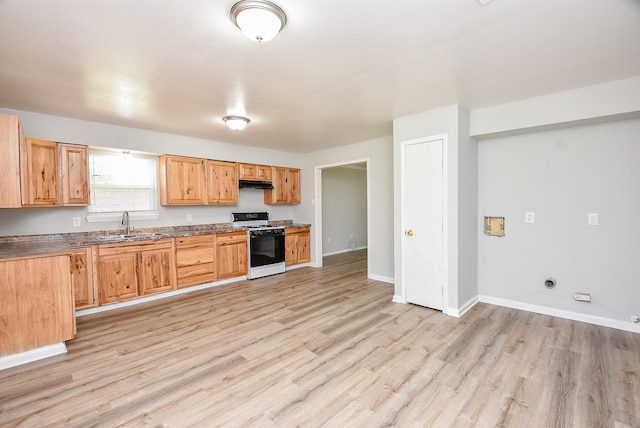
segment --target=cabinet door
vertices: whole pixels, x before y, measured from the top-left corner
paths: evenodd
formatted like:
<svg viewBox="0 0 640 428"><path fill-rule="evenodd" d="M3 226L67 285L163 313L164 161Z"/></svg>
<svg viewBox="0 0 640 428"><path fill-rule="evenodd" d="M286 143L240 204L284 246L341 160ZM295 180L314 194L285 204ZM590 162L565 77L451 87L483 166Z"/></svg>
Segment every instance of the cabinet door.
<svg viewBox="0 0 640 428"><path fill-rule="evenodd" d="M138 274L137 270L138 258L138 252L125 252L120 254L104 255L99 257L99 277L101 300L102 303L116 302L138 296Z"/></svg>
<svg viewBox="0 0 640 428"><path fill-rule="evenodd" d="M89 172L88 147L86 146L67 144L60 144L62 179L62 205L71 205L82 206L89 205Z"/></svg>
<svg viewBox="0 0 640 428"><path fill-rule="evenodd" d="M264 194L265 204L287 204L287 191L286 187L287 179L287 168L277 167L272 167L272 177L273 189L269 189L265 190Z"/></svg>
<svg viewBox="0 0 640 428"><path fill-rule="evenodd" d="M287 194L286 197L287 203L292 204L300 204L300 169L288 169L285 180L286 184L285 185Z"/></svg>
<svg viewBox="0 0 640 428"><path fill-rule="evenodd" d="M160 193L161 205L204 205L206 201L205 179L204 172L204 159L173 156L160 156Z"/></svg>
<svg viewBox="0 0 640 428"><path fill-rule="evenodd" d="M310 231L299 233L296 245L297 251L297 263L306 263L310 262Z"/></svg>
<svg viewBox="0 0 640 428"><path fill-rule="evenodd" d="M145 250L140 253L140 276L139 280L140 288L140 294L145 295L170 290L175 288L172 279L172 268L173 260L171 248L161 248Z"/></svg>
<svg viewBox="0 0 640 428"><path fill-rule="evenodd" d="M238 169L237 163L233 162L207 160L207 201L209 204L222 205L238 205L238 192L239 186L237 173Z"/></svg>
<svg viewBox="0 0 640 428"><path fill-rule="evenodd" d="M17 116L7 115L0 114L0 208L18 208L22 206L20 183L20 150L23 138L22 127L21 123Z"/></svg>
<svg viewBox="0 0 640 428"><path fill-rule="evenodd" d="M18 353L72 339L75 333L75 317L69 271L69 255L62 255L5 261L0 261L0 343L0 356Z"/></svg>
<svg viewBox="0 0 640 428"><path fill-rule="evenodd" d="M239 179L246 180L257 180L257 165L251 164L239 163L238 166L239 175Z"/></svg>
<svg viewBox="0 0 640 428"><path fill-rule="evenodd" d="M176 255L177 287L179 288L199 284L215 281L215 235L199 236L176 238Z"/></svg>
<svg viewBox="0 0 640 428"><path fill-rule="evenodd" d="M248 253L248 240L246 232L233 233L221 234L216 236L216 251L217 273L217 279L221 279L246 275L247 271Z"/></svg>
<svg viewBox="0 0 640 428"><path fill-rule="evenodd" d="M285 234L285 265L288 266L293 265L297 263L297 234Z"/></svg>
<svg viewBox="0 0 640 428"><path fill-rule="evenodd" d="M272 179L272 170L271 166L263 165L256 165L256 167L257 179L263 181L271 181Z"/></svg>
<svg viewBox="0 0 640 428"><path fill-rule="evenodd" d="M294 168L272 167L272 175L273 189L268 189L264 191L264 204L296 204L300 203L300 170Z"/></svg>
<svg viewBox="0 0 640 428"><path fill-rule="evenodd" d="M48 141L40 140L29 137L25 137L21 153L22 204L26 206L41 206L60 205L60 198L59 147L57 143Z"/></svg>
<svg viewBox="0 0 640 428"><path fill-rule="evenodd" d="M71 275L74 294L75 306L76 310L98 306L97 296L94 287L92 263L91 248L77 250L70 254L70 261Z"/></svg>
<svg viewBox="0 0 640 428"><path fill-rule="evenodd" d="M271 170L271 166L263 165L251 164L239 163L238 166L239 175L239 179L244 180L250 180L271 181L272 177Z"/></svg>

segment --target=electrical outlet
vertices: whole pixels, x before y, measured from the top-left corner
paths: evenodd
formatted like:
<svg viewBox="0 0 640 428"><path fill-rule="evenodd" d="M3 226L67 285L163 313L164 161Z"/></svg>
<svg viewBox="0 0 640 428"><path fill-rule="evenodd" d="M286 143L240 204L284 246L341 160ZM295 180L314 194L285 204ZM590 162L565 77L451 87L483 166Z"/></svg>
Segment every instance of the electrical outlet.
<svg viewBox="0 0 640 428"><path fill-rule="evenodd" d="M73 227L80 227L81 225L81 218L79 217L73 217L72 220Z"/></svg>
<svg viewBox="0 0 640 428"><path fill-rule="evenodd" d="M591 300L591 298L590 293L575 293L574 295L574 299L577 301L590 302Z"/></svg>
<svg viewBox="0 0 640 428"><path fill-rule="evenodd" d="M327 240L328 243L331 243L332 242L332 238L330 237L328 237Z"/></svg>
<svg viewBox="0 0 640 428"><path fill-rule="evenodd" d="M191 222L192 220L192 214L187 214L186 216L186 220L187 222Z"/></svg>
<svg viewBox="0 0 640 428"><path fill-rule="evenodd" d="M531 224L535 223L535 212L526 212L525 215L525 223L527 223Z"/></svg>
<svg viewBox="0 0 640 428"><path fill-rule="evenodd" d="M588 216L588 225L597 225L599 224L598 215L597 213L589 213Z"/></svg>

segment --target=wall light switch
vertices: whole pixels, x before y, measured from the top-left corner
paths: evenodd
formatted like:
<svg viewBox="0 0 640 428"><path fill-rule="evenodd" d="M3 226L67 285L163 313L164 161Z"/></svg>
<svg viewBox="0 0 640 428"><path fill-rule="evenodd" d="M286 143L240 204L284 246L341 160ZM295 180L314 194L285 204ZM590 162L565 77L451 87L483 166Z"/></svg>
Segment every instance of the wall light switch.
<svg viewBox="0 0 640 428"><path fill-rule="evenodd" d="M187 214L186 216L186 220L187 222L191 222L192 220L192 214Z"/></svg>
<svg viewBox="0 0 640 428"><path fill-rule="evenodd" d="M79 217L73 217L72 220L73 227L80 227L81 225L81 218Z"/></svg>
<svg viewBox="0 0 640 428"><path fill-rule="evenodd" d="M525 215L525 223L529 223L531 224L535 223L535 212L526 212Z"/></svg>
<svg viewBox="0 0 640 428"><path fill-rule="evenodd" d="M598 219L598 214L596 213L589 213L588 216L588 225L598 225L599 220Z"/></svg>

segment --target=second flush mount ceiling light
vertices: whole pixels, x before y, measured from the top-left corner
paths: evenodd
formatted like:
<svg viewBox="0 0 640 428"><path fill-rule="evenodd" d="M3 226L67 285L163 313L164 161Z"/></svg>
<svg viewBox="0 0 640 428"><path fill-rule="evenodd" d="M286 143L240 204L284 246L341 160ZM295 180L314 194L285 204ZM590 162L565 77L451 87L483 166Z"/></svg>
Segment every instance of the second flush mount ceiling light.
<svg viewBox="0 0 640 428"><path fill-rule="evenodd" d="M233 5L230 11L231 19L242 31L246 36L252 40L259 42L267 41L273 39L281 30L286 24L287 19L284 11L277 5L271 2L263 0L241 0Z"/></svg>
<svg viewBox="0 0 640 428"><path fill-rule="evenodd" d="M227 116L223 118L223 120L231 130L243 130L247 125L250 121L248 118L240 116Z"/></svg>

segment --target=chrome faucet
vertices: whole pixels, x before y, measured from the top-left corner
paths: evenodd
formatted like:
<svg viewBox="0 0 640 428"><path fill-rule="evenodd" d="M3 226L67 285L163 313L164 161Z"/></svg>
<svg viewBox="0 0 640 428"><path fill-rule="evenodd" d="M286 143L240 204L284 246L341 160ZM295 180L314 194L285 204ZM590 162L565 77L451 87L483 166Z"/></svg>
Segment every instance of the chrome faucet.
<svg viewBox="0 0 640 428"><path fill-rule="evenodd" d="M129 215L128 211L125 210L123 213L121 224L125 226L125 232L124 230L125 235L129 235L130 233L131 227L130 229Z"/></svg>

